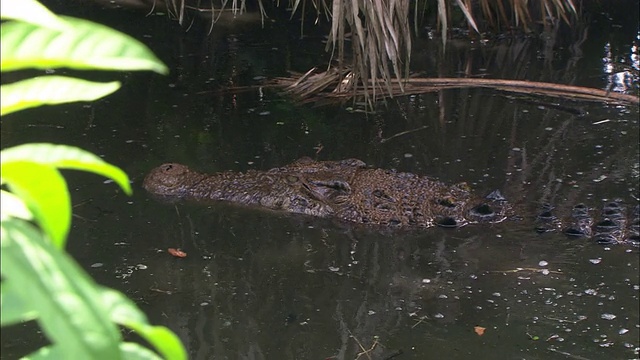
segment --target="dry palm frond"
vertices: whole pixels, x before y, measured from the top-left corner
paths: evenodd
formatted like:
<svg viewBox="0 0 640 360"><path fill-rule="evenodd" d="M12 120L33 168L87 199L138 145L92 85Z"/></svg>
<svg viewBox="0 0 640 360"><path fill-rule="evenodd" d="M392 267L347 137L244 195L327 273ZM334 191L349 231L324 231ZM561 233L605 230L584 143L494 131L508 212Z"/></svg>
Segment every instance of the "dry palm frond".
<svg viewBox="0 0 640 360"><path fill-rule="evenodd" d="M340 69L345 67L345 58L346 54L344 45L347 33L351 33L351 53L354 67L356 71L351 73L352 79L341 78L338 85L344 87L344 80L349 80L349 84L364 84L366 89L370 83L369 79L385 78L384 84L376 83L372 89L372 98L375 100L378 86L384 86L387 94L391 94L391 82L394 77L401 88L403 78L408 72L408 68L411 45L411 37L408 20L410 0L334 0L332 6L332 25L327 50L331 50L333 58L337 60L338 73L348 74ZM327 73L328 77L333 77L336 73ZM366 96L370 100L368 90Z"/></svg>
<svg viewBox="0 0 640 360"><path fill-rule="evenodd" d="M613 103L640 104L640 98L634 95L610 92L600 89L552 83L515 80L466 78L411 78L405 80L402 88L392 83L391 89L396 95L419 94L449 89L478 87L489 88L507 92L528 94L586 101L596 101ZM295 81L291 78L279 78L274 81L276 85L286 87L290 91L309 101L332 98L339 100L355 96L365 96L365 87L357 86L348 92L341 92L335 91L318 95L323 90L330 86L335 86L341 75L332 71L330 76L304 75L304 92L299 91L300 80ZM384 82L378 78L377 82ZM368 86L374 87L375 83Z"/></svg>
<svg viewBox="0 0 640 360"><path fill-rule="evenodd" d="M414 11L415 26L417 30L418 13L424 13L429 3L437 4L437 19L443 42L446 45L448 30L451 25L452 11L460 11L469 25L475 32L480 33L482 25L490 24L496 28L507 27L520 27L527 32L531 31L533 23L539 21L546 25L548 21L554 22L561 18L568 23L578 11L573 0L413 0L374 0L289 0L285 5L292 9L291 17L300 10L303 28L305 15L310 12L314 13L317 24L323 15L332 22L327 49L332 55L332 61L327 72L309 77L304 81L314 80L314 84L299 83L301 95L312 89L323 91L330 84L337 84L336 90L343 92L350 89L354 91L358 87L364 88L365 100L370 103L381 93L391 96L397 94L393 89L403 90L403 81L408 75L411 49L410 10ZM246 12L246 0L210 0L208 5L200 0L165 0L168 12L183 24L187 10L197 11L201 14L210 11L213 25L223 11L230 7L234 14ZM257 3L263 22L267 15L263 0L253 0ZM280 0L275 0L273 4L280 6ZM350 41L350 49L344 46ZM321 81L320 76L328 77Z"/></svg>

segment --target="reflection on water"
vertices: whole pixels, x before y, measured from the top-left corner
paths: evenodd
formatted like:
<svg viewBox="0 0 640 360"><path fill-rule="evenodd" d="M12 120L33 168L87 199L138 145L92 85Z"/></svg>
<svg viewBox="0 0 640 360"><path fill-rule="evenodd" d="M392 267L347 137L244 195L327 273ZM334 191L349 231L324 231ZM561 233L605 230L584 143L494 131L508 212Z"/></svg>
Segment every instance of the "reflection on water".
<svg viewBox="0 0 640 360"><path fill-rule="evenodd" d="M293 104L269 89L241 92L218 92L219 82L254 83L253 75L280 75L283 57L303 63L313 56L286 42L286 29L269 28L253 38L230 27L211 39L194 33L179 36L156 19L148 19L153 36L146 38L175 71L167 78L144 75L126 75L124 90L94 105L74 105L33 110L2 121L3 146L28 140L62 142L85 148L124 168L134 178L136 193L129 199L93 175L68 173L75 207L70 250L99 282L124 291L145 310L154 323L167 325L181 336L193 359L367 359L496 359L637 358L640 335L638 249L627 246L602 247L586 239L569 239L558 233L539 235L533 231L533 218L544 202L566 212L579 201L598 208L604 199L621 198L630 208L637 203L639 182L638 108L507 95L490 90L466 89L389 100L387 108L367 116L331 107L316 108ZM265 169L286 164L303 155L329 160L357 157L374 166L431 175L450 182L466 181L482 194L498 188L522 210L523 221L450 230L382 231L335 222L221 205L212 206L166 205L150 200L139 185L146 171L166 161L182 162L202 171ZM589 83L600 77L601 46L583 54L574 49L561 66L550 60L549 47L541 58L529 39L484 49L451 47L444 65L436 55L420 50L421 64L438 63L437 69L450 76L461 68L500 70L500 76L535 80ZM2 358L13 358L33 348L33 327L18 326L11 337L2 331ZM180 260L166 254L168 248L182 248L189 256ZM268 44L269 33L280 41L278 48ZM476 326L486 328L482 337L474 331ZM484 54L496 62L482 64Z"/></svg>

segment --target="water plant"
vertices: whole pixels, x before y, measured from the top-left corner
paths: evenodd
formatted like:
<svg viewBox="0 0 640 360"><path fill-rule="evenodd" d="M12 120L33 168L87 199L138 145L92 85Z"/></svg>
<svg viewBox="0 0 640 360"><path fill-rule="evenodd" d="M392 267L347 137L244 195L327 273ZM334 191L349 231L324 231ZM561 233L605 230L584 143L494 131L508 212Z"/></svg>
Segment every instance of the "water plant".
<svg viewBox="0 0 640 360"><path fill-rule="evenodd" d="M4 149L0 152L2 190L1 195L1 323L2 327L35 320L51 343L27 356L32 359L186 359L186 353L177 336L166 327L151 325L142 311L122 293L99 285L81 268L64 249L72 218L70 194L60 169L82 170L105 176L117 183L125 193L131 194L131 187L127 175L120 169L106 162L96 155L72 146L43 143L30 143ZM35 0L6 0L1 3L1 53L0 70L4 72L28 69L44 70L65 67L75 69L148 70L164 74L169 70L149 49L135 39L104 26L81 19L57 16ZM3 85L1 89L0 112L2 116L33 107L79 101L93 101L116 91L120 86L119 82L102 83L58 75L43 75ZM131 329L154 348L155 352L137 343L124 341L119 327Z"/></svg>

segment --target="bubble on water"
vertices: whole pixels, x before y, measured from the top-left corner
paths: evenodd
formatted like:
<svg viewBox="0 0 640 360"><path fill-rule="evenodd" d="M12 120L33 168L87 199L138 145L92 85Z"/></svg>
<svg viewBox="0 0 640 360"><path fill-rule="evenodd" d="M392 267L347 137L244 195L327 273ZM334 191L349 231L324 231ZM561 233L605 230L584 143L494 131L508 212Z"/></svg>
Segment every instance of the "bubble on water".
<svg viewBox="0 0 640 360"><path fill-rule="evenodd" d="M372 310L369 310L368 313L368 315L374 315L376 312Z"/></svg>
<svg viewBox="0 0 640 360"><path fill-rule="evenodd" d="M594 289L587 289L583 291L585 292L584 293L588 295L594 295L594 296L598 294L596 290Z"/></svg>
<svg viewBox="0 0 640 360"><path fill-rule="evenodd" d="M593 264L597 264L601 263L602 259L600 258L597 258L593 259L589 259L589 261Z"/></svg>
<svg viewBox="0 0 640 360"><path fill-rule="evenodd" d="M98 262L93 264L90 266L93 268L98 268L103 266L105 264L101 263Z"/></svg>
<svg viewBox="0 0 640 360"><path fill-rule="evenodd" d="M625 333L629 332L629 330L625 328L620 329L618 332L620 335L627 334Z"/></svg>
<svg viewBox="0 0 640 360"><path fill-rule="evenodd" d="M544 260L542 260L537 264L541 267L546 267L548 264L548 262Z"/></svg>
<svg viewBox="0 0 640 360"><path fill-rule="evenodd" d="M437 297L440 299L446 299L449 297L447 296L448 295L442 294Z"/></svg>
<svg viewBox="0 0 640 360"><path fill-rule="evenodd" d="M440 313L437 313L432 316L437 319L441 319L445 317L444 315Z"/></svg>
<svg viewBox="0 0 640 360"><path fill-rule="evenodd" d="M425 284L427 284L431 282L431 279L425 278L423 280L422 278L422 283Z"/></svg>
<svg viewBox="0 0 640 360"><path fill-rule="evenodd" d="M601 316L602 319L608 320L612 320L616 318L616 315L608 313L603 313Z"/></svg>

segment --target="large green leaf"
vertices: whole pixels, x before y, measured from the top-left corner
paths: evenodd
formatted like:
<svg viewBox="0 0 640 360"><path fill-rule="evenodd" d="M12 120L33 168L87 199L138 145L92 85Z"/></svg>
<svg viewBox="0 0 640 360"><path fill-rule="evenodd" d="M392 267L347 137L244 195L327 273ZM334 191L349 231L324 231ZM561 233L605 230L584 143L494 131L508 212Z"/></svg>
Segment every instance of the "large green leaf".
<svg viewBox="0 0 640 360"><path fill-rule="evenodd" d="M122 359L133 360L161 360L161 358L155 353L150 350L145 348L139 344L127 342L122 342L119 346ZM46 346L31 354L21 360L41 360L64 359L62 350L60 346Z"/></svg>
<svg viewBox="0 0 640 360"><path fill-rule="evenodd" d="M69 29L62 31L54 30L23 22L11 21L2 24L0 38L0 71L8 71L29 68L47 69L62 67L68 67L76 69L135 70L149 70L164 74L168 73L168 68L145 46L133 38L108 27L85 20L68 17L60 17L70 25Z"/></svg>
<svg viewBox="0 0 640 360"><path fill-rule="evenodd" d="M69 27L65 22L38 2L34 0L3 0L0 4L0 15L3 20L18 20L43 27L60 30L64 30Z"/></svg>
<svg viewBox="0 0 640 360"><path fill-rule="evenodd" d="M120 344L120 348L121 352L123 358L129 360L160 360L163 359L155 353L148 349L138 344L129 342L125 342Z"/></svg>
<svg viewBox="0 0 640 360"><path fill-rule="evenodd" d="M105 83L101 83L61 76L41 76L1 86L0 97L0 115L4 115L17 111L44 105L52 105L80 101L92 101L113 93L120 88L120 83L116 81Z"/></svg>
<svg viewBox="0 0 640 360"><path fill-rule="evenodd" d="M4 149L0 154L0 163L3 164L18 161L29 161L40 164L52 166L61 169L79 170L91 172L104 176L113 180L120 186L127 195L131 195L132 191L128 176L121 169L106 162L99 157L91 153L76 147L64 145L60 145L45 143L31 143Z"/></svg>
<svg viewBox="0 0 640 360"><path fill-rule="evenodd" d="M1 206L0 211L0 215L3 221L9 217L14 217L29 220L33 219L33 215L23 201L23 200L13 194L3 190L1 190L0 202Z"/></svg>
<svg viewBox="0 0 640 360"><path fill-rule="evenodd" d="M1 166L2 179L8 186L12 193L21 198L34 215L36 221L57 247L64 247L71 222L71 206L69 193L64 178L54 167L26 161L14 161L12 162L3 162Z"/></svg>
<svg viewBox="0 0 640 360"><path fill-rule="evenodd" d="M5 326L16 324L25 321L34 320L37 316L37 311L26 306L26 305L18 295L18 292L13 287L18 286L22 286L22 284L18 284L13 281L3 280L1 284L0 297L0 325Z"/></svg>
<svg viewBox="0 0 640 360"><path fill-rule="evenodd" d="M139 310L133 302L117 291L106 288L102 290L102 298L105 305L109 310L109 314L112 321L136 331L136 333L156 348L166 359L183 360L187 358L186 352L177 336L164 326L150 326L144 313Z"/></svg>
<svg viewBox="0 0 640 360"><path fill-rule="evenodd" d="M21 360L45 360L60 359L64 359L64 350L59 346L44 346L36 351L22 358Z"/></svg>
<svg viewBox="0 0 640 360"><path fill-rule="evenodd" d="M26 309L34 309L39 314L38 322L59 353L59 358L72 359L120 359L121 353L118 348L121 341L120 333L115 325L110 321L108 313L101 300L99 289L86 274L65 252L55 248L43 238L40 232L28 222L18 219L10 219L1 222L1 233L0 270L3 278L23 285L10 288L15 295L20 297Z"/></svg>

